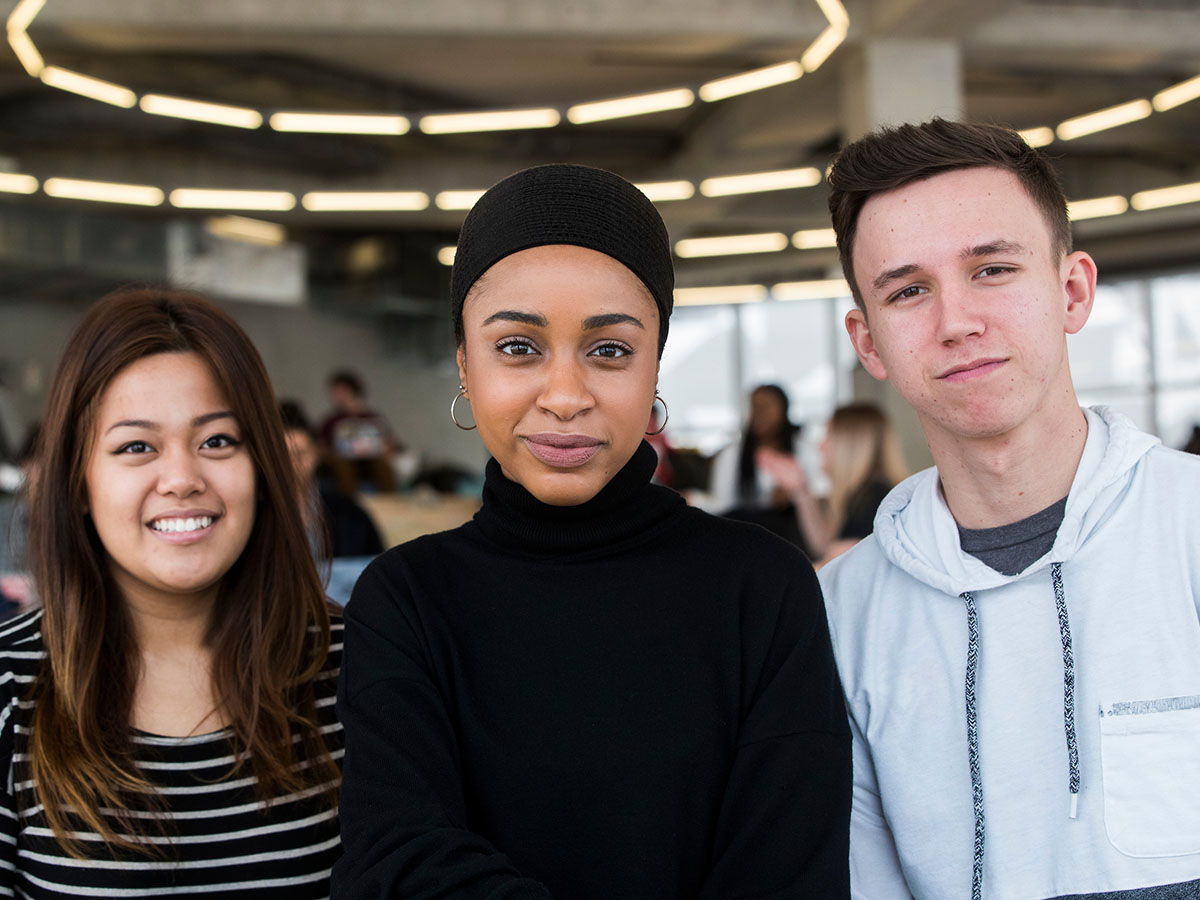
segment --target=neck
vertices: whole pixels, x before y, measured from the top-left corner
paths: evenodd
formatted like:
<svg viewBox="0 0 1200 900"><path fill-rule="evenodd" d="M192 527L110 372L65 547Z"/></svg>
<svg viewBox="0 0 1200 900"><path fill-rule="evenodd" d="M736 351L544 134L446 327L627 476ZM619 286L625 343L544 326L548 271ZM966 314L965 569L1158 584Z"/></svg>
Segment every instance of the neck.
<svg viewBox="0 0 1200 900"><path fill-rule="evenodd" d="M206 642L216 598L216 588L199 594L163 596L143 591L125 591L124 596L138 645L143 656L165 654L191 654L207 652Z"/></svg>
<svg viewBox="0 0 1200 900"><path fill-rule="evenodd" d="M1020 521L1054 504L1068 494L1082 455L1087 436L1087 421L1072 392L1070 408L1046 415L1006 434L981 438L954 438L943 435L929 442L938 471L942 490L952 515L960 526L975 529L996 527Z"/></svg>

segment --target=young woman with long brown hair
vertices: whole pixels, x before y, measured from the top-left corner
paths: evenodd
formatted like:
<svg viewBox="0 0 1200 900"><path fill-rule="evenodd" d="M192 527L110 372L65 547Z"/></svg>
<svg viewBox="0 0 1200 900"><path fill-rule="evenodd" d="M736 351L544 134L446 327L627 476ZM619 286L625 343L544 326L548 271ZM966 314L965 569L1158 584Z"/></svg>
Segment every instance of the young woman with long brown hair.
<svg viewBox="0 0 1200 900"><path fill-rule="evenodd" d="M297 506L293 475L269 378L251 342L229 316L198 296L158 289L113 294L89 308L70 338L51 386L30 495L30 559L42 607L0 628L0 762L7 763L7 788L0 792L0 892L32 897L222 895L253 891L260 897L328 897L328 872L340 852L336 807L341 737L332 702L340 654L340 623L331 620Z"/></svg>

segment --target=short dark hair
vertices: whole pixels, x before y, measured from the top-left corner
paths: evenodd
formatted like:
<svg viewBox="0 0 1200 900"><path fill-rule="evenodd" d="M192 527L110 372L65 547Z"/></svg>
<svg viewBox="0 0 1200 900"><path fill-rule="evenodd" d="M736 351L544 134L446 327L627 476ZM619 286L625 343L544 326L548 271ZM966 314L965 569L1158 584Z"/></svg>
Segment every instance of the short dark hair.
<svg viewBox="0 0 1200 900"><path fill-rule="evenodd" d="M1050 232L1053 249L1064 255L1072 251L1072 239L1065 195L1056 172L1045 155L1030 147L1018 133L999 125L955 122L936 117L927 122L882 128L846 146L834 161L828 179L831 189L829 205L843 271L858 306L865 310L864 301L853 271L853 247L859 216L866 202L873 196L941 173L970 168L997 168L1013 173L1043 215Z"/></svg>
<svg viewBox="0 0 1200 900"><path fill-rule="evenodd" d="M353 371L346 369L333 371L329 376L327 381L328 387L332 388L339 385L345 386L360 398L365 396L365 385L361 378Z"/></svg>
<svg viewBox="0 0 1200 900"><path fill-rule="evenodd" d="M313 429L299 402L290 399L280 400L279 409L285 433L292 431L302 431L312 437L315 435Z"/></svg>

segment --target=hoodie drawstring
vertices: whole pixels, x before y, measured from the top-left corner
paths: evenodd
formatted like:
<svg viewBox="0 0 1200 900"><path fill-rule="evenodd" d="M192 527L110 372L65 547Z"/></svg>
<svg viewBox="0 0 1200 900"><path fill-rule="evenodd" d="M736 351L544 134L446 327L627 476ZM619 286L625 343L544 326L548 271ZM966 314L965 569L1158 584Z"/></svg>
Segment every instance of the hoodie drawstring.
<svg viewBox="0 0 1200 900"><path fill-rule="evenodd" d="M969 591L959 594L966 607L968 631L968 645L965 681L965 696L969 767L971 776L974 817L974 854L972 874L971 900L981 900L985 835L985 821L979 751L976 691L979 645L978 616L974 598ZM1072 643L1062 575L1062 563L1052 563L1051 574L1063 651L1064 697L1063 711L1069 767L1070 818L1076 818L1080 785L1080 773L1075 723L1074 670Z"/></svg>
<svg viewBox="0 0 1200 900"><path fill-rule="evenodd" d="M1062 563L1053 563L1051 569L1051 573L1059 624L1063 658L1064 688L1064 721L1069 767L1070 818L1077 818L1078 798L1080 787L1080 773L1075 722L1075 710L1074 687L1075 683L1072 642L1062 576Z"/></svg>
<svg viewBox="0 0 1200 900"><path fill-rule="evenodd" d="M974 853L971 900L981 900L981 895L985 838L985 825L982 783L980 769L976 698L976 676L978 664L978 621L974 598L970 592L963 592L961 596L966 606L968 630L968 647L965 683L965 697L969 763L972 785L974 816Z"/></svg>

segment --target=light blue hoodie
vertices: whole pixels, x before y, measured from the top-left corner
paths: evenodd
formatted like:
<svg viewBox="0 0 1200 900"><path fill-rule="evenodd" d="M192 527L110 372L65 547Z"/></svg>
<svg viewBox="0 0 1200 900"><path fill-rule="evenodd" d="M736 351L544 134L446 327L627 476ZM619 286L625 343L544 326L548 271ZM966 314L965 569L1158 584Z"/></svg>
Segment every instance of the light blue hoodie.
<svg viewBox="0 0 1200 900"><path fill-rule="evenodd" d="M820 572L854 736L855 769L851 845L852 896L866 900L965 900L981 887L984 900L1032 900L1125 891L1120 897L1200 898L1200 883L1152 892L1140 889L1200 880L1200 459L1165 448L1114 411L1087 409L1088 437L1052 551L1016 576L1004 576L961 550L956 524L942 496L935 468L900 483L879 507L874 534Z"/></svg>

